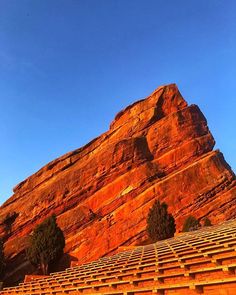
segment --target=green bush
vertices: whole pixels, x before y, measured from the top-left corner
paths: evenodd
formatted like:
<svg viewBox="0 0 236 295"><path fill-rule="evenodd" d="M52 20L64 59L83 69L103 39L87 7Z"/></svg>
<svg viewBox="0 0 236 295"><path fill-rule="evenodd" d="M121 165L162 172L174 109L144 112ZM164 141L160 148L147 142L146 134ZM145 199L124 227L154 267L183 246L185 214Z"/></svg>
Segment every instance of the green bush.
<svg viewBox="0 0 236 295"><path fill-rule="evenodd" d="M183 230L181 231L186 232L197 230L200 226L199 222L195 217L190 215L191 216L187 217L185 221L183 226Z"/></svg>
<svg viewBox="0 0 236 295"><path fill-rule="evenodd" d="M51 215L53 216L49 217L36 227L29 239L29 247L27 250L27 256L29 260L32 264L36 266L40 266L40 268L43 274L48 275L49 267L63 255L63 250L65 246L65 239L62 230L58 226L56 222L56 215Z"/></svg>
<svg viewBox="0 0 236 295"><path fill-rule="evenodd" d="M172 214L168 213L168 208L165 202L161 204L158 199L153 205L153 206L149 211L147 219L147 225L146 230L150 239L154 242L161 240L162 240L173 237L176 230L174 216L173 218Z"/></svg>

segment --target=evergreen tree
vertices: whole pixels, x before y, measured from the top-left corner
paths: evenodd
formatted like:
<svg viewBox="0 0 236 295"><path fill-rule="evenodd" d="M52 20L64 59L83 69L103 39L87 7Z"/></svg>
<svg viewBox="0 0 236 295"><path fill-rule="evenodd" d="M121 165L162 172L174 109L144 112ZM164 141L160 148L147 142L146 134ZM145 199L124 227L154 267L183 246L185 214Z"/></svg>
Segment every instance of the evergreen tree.
<svg viewBox="0 0 236 295"><path fill-rule="evenodd" d="M196 230L200 227L199 221L193 216L189 215L191 216L187 217L185 221L183 226L183 230L181 231L186 232L187 232L191 231Z"/></svg>
<svg viewBox="0 0 236 295"><path fill-rule="evenodd" d="M29 260L32 264L36 266L40 266L42 273L46 275L49 271L49 267L63 255L63 250L65 246L65 239L62 230L58 226L56 222L56 217L57 216L53 215L45 219L42 223L37 226L33 232L32 236L30 236L29 242L30 246L27 250L27 256Z"/></svg>
<svg viewBox="0 0 236 295"><path fill-rule="evenodd" d="M152 208L150 208L147 219L147 226L146 228L149 238L154 242L161 240L162 240L173 237L176 230L174 217L169 213L168 212L166 203L161 204L159 200L156 200L154 203Z"/></svg>

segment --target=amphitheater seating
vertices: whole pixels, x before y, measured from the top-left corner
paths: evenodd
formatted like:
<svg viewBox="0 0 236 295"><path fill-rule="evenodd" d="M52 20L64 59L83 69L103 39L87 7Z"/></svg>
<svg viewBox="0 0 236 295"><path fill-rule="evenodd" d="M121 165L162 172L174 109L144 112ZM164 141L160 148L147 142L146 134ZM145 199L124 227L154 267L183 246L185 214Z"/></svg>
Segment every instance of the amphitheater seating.
<svg viewBox="0 0 236 295"><path fill-rule="evenodd" d="M192 232L180 234L176 237L145 246L137 246L121 252L113 256L100 258L99 260L69 268L64 271L52 273L47 278L37 279L33 281L22 283L18 286L3 289L0 294L9 295L17 294L20 295L42 295L53 294L57 295L66 294L103 294L107 295L118 294L125 294L129 295L134 294L185 294L236 295L236 220L231 220L223 223L217 226L207 227Z"/></svg>

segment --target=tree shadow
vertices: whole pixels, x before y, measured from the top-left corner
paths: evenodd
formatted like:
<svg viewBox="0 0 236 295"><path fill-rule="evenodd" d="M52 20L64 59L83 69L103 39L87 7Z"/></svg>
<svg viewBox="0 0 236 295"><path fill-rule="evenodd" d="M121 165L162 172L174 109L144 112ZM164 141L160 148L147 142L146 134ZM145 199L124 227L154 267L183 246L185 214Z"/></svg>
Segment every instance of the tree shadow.
<svg viewBox="0 0 236 295"><path fill-rule="evenodd" d="M50 272L61 271L65 270L67 268L71 267L72 264L76 264L78 262L78 258L67 253L65 253L59 260L50 266Z"/></svg>

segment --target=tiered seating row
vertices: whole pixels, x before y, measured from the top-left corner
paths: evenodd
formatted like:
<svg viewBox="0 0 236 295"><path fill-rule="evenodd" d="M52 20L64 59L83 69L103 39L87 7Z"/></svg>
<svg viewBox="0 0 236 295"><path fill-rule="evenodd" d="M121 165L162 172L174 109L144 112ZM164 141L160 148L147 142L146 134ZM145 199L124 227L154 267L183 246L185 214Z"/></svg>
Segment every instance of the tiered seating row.
<svg viewBox="0 0 236 295"><path fill-rule="evenodd" d="M16 294L20 295L47 294L95 294L149 294L153 293L168 294L172 292L191 294L198 293L204 293L206 289L220 286L228 289L227 294L231 294L229 290L234 290L236 295L236 278L235 274L236 264L236 221L231 221L223 224L180 235L174 238L159 242L149 245L136 247L109 257L105 257L93 262L67 269L61 272L53 273L47 278L35 280L27 283L23 283L16 287L5 288L0 294L11 295Z"/></svg>

